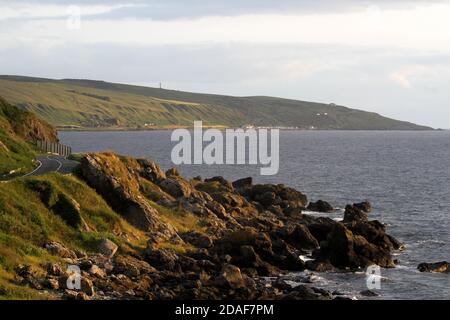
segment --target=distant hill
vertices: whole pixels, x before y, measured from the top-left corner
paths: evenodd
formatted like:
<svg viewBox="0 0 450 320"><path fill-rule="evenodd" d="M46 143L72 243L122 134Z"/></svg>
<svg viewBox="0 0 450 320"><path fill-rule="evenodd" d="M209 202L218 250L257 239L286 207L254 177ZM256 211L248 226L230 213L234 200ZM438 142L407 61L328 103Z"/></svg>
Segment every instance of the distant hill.
<svg viewBox="0 0 450 320"><path fill-rule="evenodd" d="M34 112L52 124L61 127L100 128L145 128L171 126L191 126L194 120L202 120L205 125L212 125L232 127L251 125L260 126L296 127L302 129L345 130L431 130L431 128L384 117L378 114L349 108L333 104L327 104L260 96L250 97L238 97L208 94L202 94L98 81L70 79L59 80L14 76L0 76L0 95L20 108Z"/></svg>

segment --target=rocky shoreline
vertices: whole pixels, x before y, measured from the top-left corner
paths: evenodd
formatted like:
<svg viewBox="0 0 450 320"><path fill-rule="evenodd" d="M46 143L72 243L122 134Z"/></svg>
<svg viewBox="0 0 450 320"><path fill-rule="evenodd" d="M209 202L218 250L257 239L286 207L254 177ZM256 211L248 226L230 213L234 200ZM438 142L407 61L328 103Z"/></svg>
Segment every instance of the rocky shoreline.
<svg viewBox="0 0 450 320"><path fill-rule="evenodd" d="M338 222L328 217L317 217L301 213L306 209L326 213L335 209L325 201L309 202L307 196L299 191L281 184L254 184L250 177L231 182L222 177L185 179L173 168L165 172L152 160L121 157L111 153L84 154L76 175L94 189L127 222L145 234L146 247L129 253L110 240L105 239L91 252L79 252L57 242L46 243L44 247L61 261L48 263L37 269L27 265L19 265L16 269L18 283L40 290L46 290L66 299L318 299L344 299L340 293L316 288L307 283L308 279L294 276L291 272L308 270L322 272L341 270L347 272L362 270L374 264L384 268L394 268L396 263L392 256L394 251L403 249L403 245L386 232L386 226L376 220L369 221L368 216L373 206L368 202L351 204L346 206L343 221ZM77 266L81 271L81 290L67 289L67 284L74 276L67 271L67 265ZM164 215L166 211L193 222L191 228L179 225ZM71 213L76 216L76 204ZM79 224L83 227L83 219L78 219ZM307 262L299 257L308 256Z"/></svg>

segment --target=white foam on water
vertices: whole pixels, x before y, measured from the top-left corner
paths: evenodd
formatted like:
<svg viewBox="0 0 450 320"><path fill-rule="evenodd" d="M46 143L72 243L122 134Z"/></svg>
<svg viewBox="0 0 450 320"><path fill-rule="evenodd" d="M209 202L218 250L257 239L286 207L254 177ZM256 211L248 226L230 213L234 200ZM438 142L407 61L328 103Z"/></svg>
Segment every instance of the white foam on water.
<svg viewBox="0 0 450 320"><path fill-rule="evenodd" d="M397 265L396 264L395 269L402 270L412 270L413 268L409 266L405 265Z"/></svg>
<svg viewBox="0 0 450 320"><path fill-rule="evenodd" d="M301 255L300 254L299 259L303 261L303 262L315 260L313 259L303 255Z"/></svg>
<svg viewBox="0 0 450 320"><path fill-rule="evenodd" d="M301 214L313 215L317 215L321 216L325 214L324 213L312 211L306 210L301 212L303 213Z"/></svg>

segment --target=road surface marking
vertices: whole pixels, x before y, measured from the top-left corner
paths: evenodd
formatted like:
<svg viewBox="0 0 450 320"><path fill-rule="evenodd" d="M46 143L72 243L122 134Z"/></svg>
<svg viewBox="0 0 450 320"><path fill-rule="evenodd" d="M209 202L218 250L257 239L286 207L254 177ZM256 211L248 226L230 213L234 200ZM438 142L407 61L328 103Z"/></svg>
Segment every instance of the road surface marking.
<svg viewBox="0 0 450 320"><path fill-rule="evenodd" d="M31 172L28 173L22 176L25 177L31 175L37 171L42 167L42 162L39 160L36 161L39 163L39 164L37 168Z"/></svg>
<svg viewBox="0 0 450 320"><path fill-rule="evenodd" d="M63 165L63 163L62 162L58 160L53 158L49 158L49 156L47 156L47 159L52 160L53 160L59 163L59 165L55 172L58 172L61 168Z"/></svg>

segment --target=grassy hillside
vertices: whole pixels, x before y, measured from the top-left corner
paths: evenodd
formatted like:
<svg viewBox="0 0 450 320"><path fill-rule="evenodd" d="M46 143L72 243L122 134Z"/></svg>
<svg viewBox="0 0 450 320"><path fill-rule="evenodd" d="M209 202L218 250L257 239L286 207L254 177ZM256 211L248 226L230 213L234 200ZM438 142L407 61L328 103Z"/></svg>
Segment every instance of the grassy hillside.
<svg viewBox="0 0 450 320"><path fill-rule="evenodd" d="M43 244L53 241L61 243L67 247L75 250L90 251L97 246L99 240L109 238L119 245L125 251L134 251L145 245L143 234L126 223L123 219L108 206L104 200L83 182L72 176L65 176L58 174L53 174L35 178L23 178L4 184L0 184L0 299L8 299L53 298L49 296L43 296L35 290L25 288L14 283L14 268L20 264L31 264L41 269L44 262L54 261L59 258L52 256L43 248Z"/></svg>
<svg viewBox="0 0 450 320"><path fill-rule="evenodd" d="M55 129L50 125L40 119L30 112L21 110L16 107L11 105L0 97L0 179L7 175L22 174L30 170L34 167L35 150L31 143L37 139L52 141L57 141L57 134Z"/></svg>
<svg viewBox="0 0 450 320"><path fill-rule="evenodd" d="M203 120L205 125L236 126L248 125L296 127L307 129L332 129L403 130L425 130L430 128L391 119L372 113L329 104L324 104L269 97L236 97L217 95L201 94L145 87L86 80L57 80L11 76L0 76L0 95L16 106L36 113L54 125L61 126L77 126L85 128L142 128L156 126L190 126L194 120Z"/></svg>
<svg viewBox="0 0 450 320"><path fill-rule="evenodd" d="M8 174L21 173L31 170L34 166L33 160L35 156L35 152L32 146L14 131L14 124L18 124L18 122L14 120L15 110L20 111L16 108L11 106L0 98L0 180Z"/></svg>
<svg viewBox="0 0 450 320"><path fill-rule="evenodd" d="M36 177L22 177L9 182L0 184L0 299L60 299L56 295L26 287L17 280L16 268L21 265L31 265L34 269L43 273L48 262L60 262L65 265L63 258L51 254L43 247L50 242L56 242L75 252L83 252L88 254L97 253L100 242L105 239L111 240L119 246L119 255L137 255L145 249L148 238L148 234L130 225L119 212L112 209L105 199L80 178L76 176L54 173ZM153 193L163 192L148 180L141 178L137 187L143 191L142 195L144 200L157 211L159 217L166 223L174 226L178 232L203 231L204 220L191 213L177 208L172 209L158 205L151 200ZM109 174L119 177L126 175L127 179L117 179L125 189L128 182L138 183L130 178L125 166L131 165L134 160L126 157L119 158L113 155L108 156L117 162L114 166L107 168ZM186 243L175 245L166 240L157 244L157 248L169 248L177 252L184 252L193 246ZM134 192L141 194L138 189Z"/></svg>

